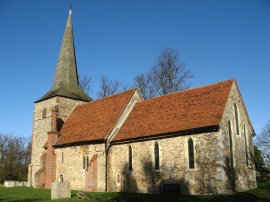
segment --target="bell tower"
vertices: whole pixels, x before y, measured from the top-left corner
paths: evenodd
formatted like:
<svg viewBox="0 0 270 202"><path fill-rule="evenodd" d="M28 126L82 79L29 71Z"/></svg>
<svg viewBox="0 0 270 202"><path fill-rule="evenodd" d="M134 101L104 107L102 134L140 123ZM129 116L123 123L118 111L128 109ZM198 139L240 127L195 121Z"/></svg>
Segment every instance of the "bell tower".
<svg viewBox="0 0 270 202"><path fill-rule="evenodd" d="M35 187L45 187L46 170L45 166L47 157L46 159L48 144L48 135L51 130L51 122L57 120L57 131L59 132L63 123L76 106L83 103L88 102L92 100L79 86L74 42L72 22L72 12L70 7L68 18L62 43L54 76L52 87L47 93L34 103L34 109L32 139L32 146L31 163L28 170L28 182ZM57 105L58 112L56 117L52 116Z"/></svg>

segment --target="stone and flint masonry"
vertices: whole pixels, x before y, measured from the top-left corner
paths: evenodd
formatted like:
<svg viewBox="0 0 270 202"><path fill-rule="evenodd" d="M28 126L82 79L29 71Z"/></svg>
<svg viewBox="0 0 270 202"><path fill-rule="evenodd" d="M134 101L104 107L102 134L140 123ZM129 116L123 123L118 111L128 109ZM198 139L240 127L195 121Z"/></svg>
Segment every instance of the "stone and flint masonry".
<svg viewBox="0 0 270 202"><path fill-rule="evenodd" d="M70 10L52 86L50 90L40 99L35 102L32 141L32 155L28 178L32 186L50 188L52 183L58 180L70 182L71 189L102 192L107 191L157 193L165 191L174 191L186 194L210 194L229 193L256 188L255 170L251 165L251 156L253 152L253 144L252 139L254 132L236 81L230 80L166 95L146 100L143 100L138 89L134 88L112 96L97 100L93 100L79 87L72 24L72 14Z"/></svg>

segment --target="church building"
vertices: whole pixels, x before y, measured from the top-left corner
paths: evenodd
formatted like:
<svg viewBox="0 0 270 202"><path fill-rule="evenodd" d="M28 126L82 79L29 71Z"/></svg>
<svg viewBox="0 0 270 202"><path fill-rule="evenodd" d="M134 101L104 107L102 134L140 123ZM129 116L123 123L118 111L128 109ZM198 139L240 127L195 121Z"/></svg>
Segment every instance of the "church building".
<svg viewBox="0 0 270 202"><path fill-rule="evenodd" d="M79 87L72 24L72 14L70 10L52 86L50 90L34 104L31 163L28 170L28 181L35 187L50 188L53 181L61 179L70 183L71 189L98 192L128 192L157 193L172 191L184 194L216 194L229 193L256 188L256 174L251 162L251 156L253 152L253 139L254 131L236 81L234 79L200 87L177 92L145 100L141 96L139 91L135 88L101 99L93 100Z"/></svg>

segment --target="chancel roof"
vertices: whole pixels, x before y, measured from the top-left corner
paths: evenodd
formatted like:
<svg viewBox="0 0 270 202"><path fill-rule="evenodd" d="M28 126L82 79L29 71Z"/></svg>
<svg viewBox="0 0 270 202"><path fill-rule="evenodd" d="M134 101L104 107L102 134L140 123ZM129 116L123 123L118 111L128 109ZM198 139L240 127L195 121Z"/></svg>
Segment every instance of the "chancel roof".
<svg viewBox="0 0 270 202"><path fill-rule="evenodd" d="M168 135L174 133L184 133L190 131L194 133L198 130L204 131L202 129L215 130L219 126L232 85L235 80L230 80L210 85L169 94L162 96L142 101L136 104L125 122L112 142L134 139L149 137L159 135Z"/></svg>

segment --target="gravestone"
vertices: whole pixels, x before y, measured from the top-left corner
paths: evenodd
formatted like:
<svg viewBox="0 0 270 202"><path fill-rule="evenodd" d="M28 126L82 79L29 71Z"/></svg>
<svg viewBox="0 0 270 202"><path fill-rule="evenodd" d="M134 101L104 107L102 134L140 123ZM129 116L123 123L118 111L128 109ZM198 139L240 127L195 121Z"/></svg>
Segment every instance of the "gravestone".
<svg viewBox="0 0 270 202"><path fill-rule="evenodd" d="M8 181L4 181L4 187L19 187L17 186L22 187L23 186L30 187L30 184L28 182L24 181L14 181L10 180Z"/></svg>
<svg viewBox="0 0 270 202"><path fill-rule="evenodd" d="M67 181L54 181L51 185L51 200L67 198L71 198L71 196L70 183Z"/></svg>

